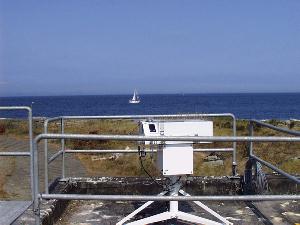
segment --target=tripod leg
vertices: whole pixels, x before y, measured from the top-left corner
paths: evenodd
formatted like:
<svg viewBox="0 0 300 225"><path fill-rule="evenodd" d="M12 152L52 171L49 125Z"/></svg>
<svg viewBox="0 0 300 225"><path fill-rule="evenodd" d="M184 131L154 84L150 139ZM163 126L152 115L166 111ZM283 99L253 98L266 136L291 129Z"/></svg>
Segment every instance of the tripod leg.
<svg viewBox="0 0 300 225"><path fill-rule="evenodd" d="M127 225L145 225L153 223L167 220L172 219L174 214L169 212L162 212L164 213L157 214L153 216L145 218L140 220L134 221L130 223L125 224Z"/></svg>
<svg viewBox="0 0 300 225"><path fill-rule="evenodd" d="M122 225L127 221L131 219L137 214L152 204L155 201L149 201L147 202L131 213L124 218L115 225ZM166 191L163 192L159 194L158 195L158 196L162 196L166 194L168 192Z"/></svg>
<svg viewBox="0 0 300 225"><path fill-rule="evenodd" d="M194 201L195 204L199 206L206 211L217 218L225 224L228 225L233 224L227 220L216 212L211 209L201 202L199 201ZM192 196L190 195L184 191L182 190L179 191L182 195L187 196Z"/></svg>
<svg viewBox="0 0 300 225"><path fill-rule="evenodd" d="M185 221L198 224L213 225L222 225L222 223L220 223L210 220L203 218L190 214L179 211L178 213L177 211L177 219L184 221Z"/></svg>

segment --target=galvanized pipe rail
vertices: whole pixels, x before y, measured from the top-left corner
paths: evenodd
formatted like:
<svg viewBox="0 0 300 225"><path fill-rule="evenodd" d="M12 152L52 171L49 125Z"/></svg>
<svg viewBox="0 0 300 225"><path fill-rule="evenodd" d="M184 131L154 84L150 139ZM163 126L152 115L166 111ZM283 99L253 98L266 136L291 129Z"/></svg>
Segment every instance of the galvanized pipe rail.
<svg viewBox="0 0 300 225"><path fill-rule="evenodd" d="M0 152L0 158L1 156L6 157L30 157L30 173L31 193L31 197L32 201L34 200L34 196L33 169L34 162L33 145L33 132L32 125L33 121L32 116L32 111L31 107L25 106L0 106L0 110L7 111L16 111L18 110L23 111L27 111L28 117L28 124L29 144L29 151L27 152L15 152L17 151L11 152Z"/></svg>
<svg viewBox="0 0 300 225"><path fill-rule="evenodd" d="M44 133L47 134L48 132L48 127L50 122L60 122L60 133L64 135L64 121L69 120L96 120L109 119L113 120L122 119L128 119L132 120L143 119L181 119L186 118L190 119L203 118L224 117L228 117L232 119L232 135L236 137L236 120L235 116L231 113L223 113L219 114L179 114L157 115L129 115L99 116L63 116L50 118L44 121ZM49 158L48 153L48 143L47 139L44 140L45 156L44 160L45 162L44 177L45 189L45 193L49 193L49 189L48 166L51 162L60 156L62 157L62 178L65 178L65 154L76 153L82 153L86 154L97 153L137 153L137 149L136 151L125 152L125 150L100 150L102 151L94 150L75 150L65 150L65 140L61 138L61 147L60 151L59 151ZM235 177L236 173L237 162L236 153L236 144L234 141L232 148L224 148L198 149L193 152L232 152L232 173Z"/></svg>
<svg viewBox="0 0 300 225"><path fill-rule="evenodd" d="M271 196L270 195L266 196L203 196L183 197L185 196L172 197L168 196L157 198L157 196L104 196L99 195L97 196L91 196L69 195L65 196L61 195L51 195L43 194L36 197L51 199L53 198L58 199L84 199L88 200L91 199L112 200L116 199L120 200L154 200L163 201L176 200L180 201L205 200L238 200L242 201L249 200L253 201L260 200L268 200L299 199L299 195ZM277 142L281 141L290 142L298 142L299 139L287 137L238 137L234 138L230 137L197 137L196 140L192 137L152 137L152 140L159 140L164 141L168 140L179 141L204 141L227 142L231 142L236 143L237 141L246 142L270 142L268 141ZM85 135L64 135L60 138L57 136L45 136L41 135L41 139L61 139L62 146L64 145L64 139L103 140L151 140L151 138L145 138L137 136L129 136L129 137L118 135L113 136L105 135L100 136L98 135L88 135L89 137ZM32 146L32 113L30 107L0 107L0 110L28 110L30 142L30 153L26 152L1 152L2 156L32 156L31 159L35 161ZM252 154L250 154L251 157L279 173L298 183L300 180L280 170L271 164L266 162ZM263 123L259 121L252 120L251 122L260 124L261 125L285 133L299 136L300 132L290 130L276 127L272 125ZM122 117L116 116L101 116L102 119L133 119L129 116ZM61 131L63 134L63 117L58 117L47 120L46 124L52 121L61 120ZM63 148L48 160L51 162L64 153ZM35 187L37 183L32 178L32 190L36 193L37 191ZM65 117L71 119L86 119L86 117ZM31 171L37 170L37 164L33 163ZM67 150L68 153L78 153L78 150ZM209 151L215 149L200 149L194 151ZM216 149L219 151L229 151L232 149ZM91 119L97 119L100 117L88 117ZM168 118L165 116L159 116L159 118ZM95 150L104 153L105 150ZM38 199L33 195L35 202ZM172 114L172 118L177 117ZM33 177L33 172L31 172L31 177ZM111 152L109 149L105 151ZM130 152L136 152L136 150L131 151Z"/></svg>
<svg viewBox="0 0 300 225"><path fill-rule="evenodd" d="M289 174L278 168L270 163L265 161L258 157L252 154L249 156L254 159L267 167L275 171L283 176L284 176L293 181L297 183L298 184L300 184L300 179L299 179L296 177Z"/></svg>
<svg viewBox="0 0 300 225"><path fill-rule="evenodd" d="M30 154L32 147L32 112L30 107L24 106L0 106L0 111L8 111L23 110L27 111L28 115L28 120L29 138L29 145L30 151L28 152L0 152L0 156L30 156Z"/></svg>
<svg viewBox="0 0 300 225"><path fill-rule="evenodd" d="M45 121L45 127L47 127L49 122L60 120L61 124L61 134L42 134L37 136L33 144L32 125L32 111L30 107L20 106L16 107L0 107L0 110L28 110L30 152L1 152L0 156L31 156L31 161L30 170L32 195L36 224L40 224L40 216L39 199L62 199L101 200L122 200L135 201L144 200L167 201L192 201L196 200L217 201L259 201L263 200L267 201L284 200L300 200L300 195L279 195L235 196L151 196L111 195L81 195L59 194L39 194L38 173L38 166L37 145L40 140L44 139L46 144L46 140L51 139L61 139L62 149L51 157L47 162L51 162L61 155L68 153L78 153L81 151L88 153L95 150L64 150L64 139L96 140L109 140L132 141L190 141L199 142L203 141L212 142L233 142L234 149L217 149L219 151L227 151L236 153L235 147L237 142L246 142L250 143L249 156L275 171L300 184L300 179L290 175L271 164L261 159L253 154L252 142L300 142L300 137L253 137L253 122L274 130L297 136L300 136L300 132L290 130L283 128L276 127L272 125L261 122L262 121L251 120L249 130L251 136L243 137L236 137L236 124L234 116L233 131L235 137L172 137L160 136L154 137L119 135L90 135L68 134L64 134L64 119L88 119L85 117L58 117L49 119ZM145 116L138 116L134 118L130 116L93 116L88 118L92 119L141 119ZM164 115L162 116L157 116L157 118L182 118L185 115ZM106 152L116 151L137 152L137 150L96 150L102 153ZM214 151L215 149L195 149L195 152L206 151ZM202 114L186 115L189 116L199 116ZM149 115L149 118L156 118L152 115ZM208 114L218 116L221 114ZM201 116L207 116L206 113ZM64 175L64 170L61 171Z"/></svg>
<svg viewBox="0 0 300 225"><path fill-rule="evenodd" d="M101 153L137 153L140 151L136 149L128 150L119 149L111 150L93 150L83 149L81 150L65 150L65 153L88 153L86 154ZM193 151L197 153L198 152L231 152L234 150L231 148L213 148L215 149L208 148L204 148L202 149L193 149ZM156 149L152 150L147 149L143 151L147 153L157 152L157 150ZM61 155L61 152L57 152L60 153ZM50 158L49 162L51 160Z"/></svg>
<svg viewBox="0 0 300 225"><path fill-rule="evenodd" d="M266 123L261 121L252 119L251 121L250 119L250 123L255 124L262 125L260 126L266 127L273 130L288 134L296 136L300 136L300 131L296 131L285 128L275 126L271 124Z"/></svg>
<svg viewBox="0 0 300 225"><path fill-rule="evenodd" d="M250 136L236 137L227 136L219 137L190 137L180 136L176 137L160 136L154 136L150 137L134 135L135 136L125 135L94 135L72 134L39 134L34 140L34 163L33 167L34 187L34 203L35 221L36 225L40 225L40 212L39 199L69 199L98 200L128 200L132 201L145 200L171 201L169 200L179 201L212 200L210 201L223 200L255 201L264 200L300 200L300 195L276 195L264 196L266 195L258 196L141 196L107 195L80 195L58 194L39 194L38 173L38 159L37 148L39 140L48 139L60 139L95 140L109 140L132 141L182 141L205 142L278 142L300 142L300 137L248 137ZM300 180L294 177L296 182L300 184Z"/></svg>
<svg viewBox="0 0 300 225"><path fill-rule="evenodd" d="M184 141L193 142L300 142L300 137L273 136L272 137L262 136L238 136L234 137L230 136L212 136L214 137L208 136L152 136L130 135L112 135L82 134L54 134L50 133L48 134L41 134L36 137L36 140L49 139L60 139L83 140L108 140L131 141L159 141L163 142L168 141L176 141L180 142Z"/></svg>
<svg viewBox="0 0 300 225"><path fill-rule="evenodd" d="M61 150L59 151L53 155L51 155L53 156L49 158L48 163L49 164L52 162L61 155L63 154L63 151Z"/></svg>
<svg viewBox="0 0 300 225"><path fill-rule="evenodd" d="M41 199L50 199L73 200L99 200L122 201L269 201L292 200L300 200L300 195L247 195L237 196L239 195L229 196L218 195L210 196L161 196L139 195L96 195L74 194L40 194L39 197Z"/></svg>
<svg viewBox="0 0 300 225"><path fill-rule="evenodd" d="M282 170L277 167L253 154L253 142L251 141L249 142L248 151L248 156L250 160L251 158L259 162L265 166L280 174L297 183L298 184L300 184L300 180L297 178L289 174ZM295 131L288 129L280 127L275 126L267 123L262 122L258 120L250 120L249 123L249 136L253 136L254 134L254 124L257 124L263 127L270 128L268 129L274 130L279 132L296 136L300 136L300 132L299 131Z"/></svg>
<svg viewBox="0 0 300 225"><path fill-rule="evenodd" d="M29 152L0 152L0 157L3 156L23 156L30 157L31 155L31 153Z"/></svg>

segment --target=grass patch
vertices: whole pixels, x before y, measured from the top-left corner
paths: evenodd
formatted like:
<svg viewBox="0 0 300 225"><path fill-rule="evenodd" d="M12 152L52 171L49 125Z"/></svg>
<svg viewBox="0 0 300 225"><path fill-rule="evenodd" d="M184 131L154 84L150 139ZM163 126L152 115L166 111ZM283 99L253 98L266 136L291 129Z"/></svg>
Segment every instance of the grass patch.
<svg viewBox="0 0 300 225"><path fill-rule="evenodd" d="M87 169L89 173L93 176L100 176L98 175L105 176L146 176L145 172L142 169L140 165L139 158L136 154L126 154L122 156L115 160L95 160L93 156L84 154L78 154L77 156L81 161ZM151 172L152 176L159 176L159 172L155 166L155 160L151 159L149 155L143 159L143 164L146 170Z"/></svg>
<svg viewBox="0 0 300 225"><path fill-rule="evenodd" d="M14 171L15 167L15 162L16 164L15 158L7 157L3 157L1 158L0 159L0 198L3 199L9 199L10 197L10 195L6 192L4 187L7 182L8 179Z"/></svg>

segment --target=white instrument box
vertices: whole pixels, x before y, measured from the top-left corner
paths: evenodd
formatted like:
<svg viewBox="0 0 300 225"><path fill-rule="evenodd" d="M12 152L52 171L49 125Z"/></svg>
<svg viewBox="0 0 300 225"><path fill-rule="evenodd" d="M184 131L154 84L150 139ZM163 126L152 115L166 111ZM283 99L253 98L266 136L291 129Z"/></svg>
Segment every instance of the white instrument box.
<svg viewBox="0 0 300 225"><path fill-rule="evenodd" d="M157 161L157 166L163 175L169 176L170 175L176 175L193 174L193 141L174 141L158 142L156 141L151 144L158 144ZM140 133L146 136L213 136L213 121L156 121L150 122L146 121L142 121L140 128ZM149 145L151 141L146 141L144 144ZM200 142L203 143L208 143L206 142Z"/></svg>

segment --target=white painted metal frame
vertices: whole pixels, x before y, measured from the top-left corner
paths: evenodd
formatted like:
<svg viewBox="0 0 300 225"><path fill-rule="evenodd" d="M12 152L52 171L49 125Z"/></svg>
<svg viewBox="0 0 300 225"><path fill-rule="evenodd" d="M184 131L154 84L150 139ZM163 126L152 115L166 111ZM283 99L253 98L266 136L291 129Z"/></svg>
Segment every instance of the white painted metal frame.
<svg viewBox="0 0 300 225"><path fill-rule="evenodd" d="M199 224L216 225L231 225L232 223L227 220L216 212L211 209L204 204L199 201L194 201L195 204L199 206L205 211L220 220L222 223L211 220L201 217L183 212L178 210L178 201L169 201L169 211L161 213L145 218L135 221L127 223L126 222L133 218L136 215L151 205L155 201L148 201L140 207L117 223L116 225L144 225L167 220L173 219L177 219L183 221ZM172 176L172 181L176 183L172 187L169 196L178 196L180 192L184 196L192 196L180 189L181 186L179 182L175 182L178 180L178 176ZM168 193L167 191L164 191L157 196L162 196Z"/></svg>

